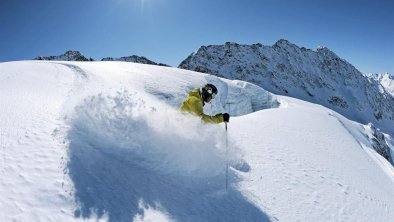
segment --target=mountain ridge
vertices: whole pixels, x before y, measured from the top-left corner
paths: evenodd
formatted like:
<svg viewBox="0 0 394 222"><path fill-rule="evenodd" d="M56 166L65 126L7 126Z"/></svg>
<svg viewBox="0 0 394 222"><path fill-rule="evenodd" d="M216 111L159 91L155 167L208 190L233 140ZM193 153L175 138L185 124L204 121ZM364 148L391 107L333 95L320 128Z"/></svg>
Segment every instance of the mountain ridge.
<svg viewBox="0 0 394 222"><path fill-rule="evenodd" d="M117 58L107 57L100 60L103 61L118 61L133 62L143 64L157 65L161 66L165 66L169 67L170 66L162 63L157 63L150 60L143 56L131 55L133 56L129 56Z"/></svg>
<svg viewBox="0 0 394 222"><path fill-rule="evenodd" d="M91 58L87 58L82 54L78 51L73 50L69 50L64 53L60 55L56 56L38 56L33 59L33 60L37 60L62 61L95 61Z"/></svg>
<svg viewBox="0 0 394 222"><path fill-rule="evenodd" d="M40 60L59 61L95 61L94 59L90 57L89 59L83 55L80 51L73 50L69 50L64 53L60 55L56 56L38 56L33 59L34 60ZM157 65L161 66L165 66L169 67L170 66L162 63L157 63L151 60L150 60L143 56L131 55L133 56L126 56L118 58L108 57L103 58L99 61L116 61L133 62L143 64Z"/></svg>
<svg viewBox="0 0 394 222"><path fill-rule="evenodd" d="M246 81L253 83L275 94L290 96L325 106L338 112L350 119L365 124L371 122L377 127L388 133L394 134L394 99L386 89L382 88L379 82L365 76L351 64L326 47L319 47L315 50L308 49L295 45L287 40L281 39L271 46L265 46L260 43L250 45L227 42L223 45L214 45L202 46L180 63L179 68L213 74L221 77Z"/></svg>

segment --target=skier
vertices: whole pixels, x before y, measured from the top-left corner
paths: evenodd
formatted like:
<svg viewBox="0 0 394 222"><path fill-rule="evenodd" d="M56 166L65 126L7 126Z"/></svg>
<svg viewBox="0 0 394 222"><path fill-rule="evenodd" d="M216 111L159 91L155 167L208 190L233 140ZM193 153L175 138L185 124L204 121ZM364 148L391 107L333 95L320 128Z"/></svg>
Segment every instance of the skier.
<svg viewBox="0 0 394 222"><path fill-rule="evenodd" d="M206 123L216 123L229 122L230 116L227 112L223 114L222 113L212 116L204 114L203 110L203 106L207 103L214 99L218 92L217 88L212 84L207 84L203 87L194 89L189 92L189 96L184 100L179 109L184 112L188 112L199 117Z"/></svg>

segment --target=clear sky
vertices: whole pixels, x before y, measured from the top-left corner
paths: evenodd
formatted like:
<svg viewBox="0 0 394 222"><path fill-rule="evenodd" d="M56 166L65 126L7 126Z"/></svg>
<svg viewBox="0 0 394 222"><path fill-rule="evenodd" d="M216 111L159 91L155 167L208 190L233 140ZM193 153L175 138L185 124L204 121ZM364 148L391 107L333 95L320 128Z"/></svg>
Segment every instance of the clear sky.
<svg viewBox="0 0 394 222"><path fill-rule="evenodd" d="M39 55L45 56L62 54L67 50L78 50L86 56L96 59L134 55L144 56L154 61L176 66L191 53L202 45L223 44L228 41L243 44L261 43L270 46L280 39L286 39L300 46L313 49L320 45L328 48L363 72L388 72L394 75L394 0L61 0L0 0L0 61L31 59Z"/></svg>

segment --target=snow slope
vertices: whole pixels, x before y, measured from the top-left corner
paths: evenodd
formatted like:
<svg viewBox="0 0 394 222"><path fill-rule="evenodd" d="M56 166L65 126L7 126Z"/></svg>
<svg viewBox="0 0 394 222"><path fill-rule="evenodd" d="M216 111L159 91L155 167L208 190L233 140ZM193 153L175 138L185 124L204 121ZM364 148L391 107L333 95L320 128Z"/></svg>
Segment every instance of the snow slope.
<svg viewBox="0 0 394 222"><path fill-rule="evenodd" d="M173 68L122 62L77 62L21 61L0 64L0 116L1 142L0 221L265 221L390 221L394 216L394 169L385 159L375 152L371 140L372 128L350 121L337 113L321 106L286 97L273 95L255 85L240 81L232 81L205 74ZM207 82L214 83L220 90L214 102L205 107L207 113L228 112L232 115L228 128L228 150L226 151L226 133L223 125L204 125L196 118L178 113L177 108L190 90ZM225 189L225 163L230 163L229 178L229 190ZM393 140L389 135L385 135L388 142Z"/></svg>

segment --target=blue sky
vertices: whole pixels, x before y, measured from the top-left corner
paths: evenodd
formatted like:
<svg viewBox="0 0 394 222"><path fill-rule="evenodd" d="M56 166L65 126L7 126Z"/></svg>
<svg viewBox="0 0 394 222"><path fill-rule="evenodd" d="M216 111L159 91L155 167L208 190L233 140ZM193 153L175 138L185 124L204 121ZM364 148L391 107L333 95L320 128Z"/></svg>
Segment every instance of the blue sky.
<svg viewBox="0 0 394 222"><path fill-rule="evenodd" d="M280 39L286 39L300 46L313 49L320 45L328 47L338 55L352 64L362 72L389 72L394 75L394 0L249 0L62 0L0 0L0 61L30 59L40 55L46 56L63 54L66 50L80 50L85 56L97 59L110 56L115 57L134 55L144 56L154 61L176 66L191 53L202 45L223 44L228 41L244 44L260 43L270 46Z"/></svg>

